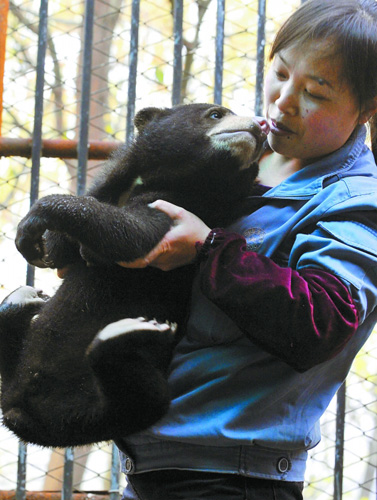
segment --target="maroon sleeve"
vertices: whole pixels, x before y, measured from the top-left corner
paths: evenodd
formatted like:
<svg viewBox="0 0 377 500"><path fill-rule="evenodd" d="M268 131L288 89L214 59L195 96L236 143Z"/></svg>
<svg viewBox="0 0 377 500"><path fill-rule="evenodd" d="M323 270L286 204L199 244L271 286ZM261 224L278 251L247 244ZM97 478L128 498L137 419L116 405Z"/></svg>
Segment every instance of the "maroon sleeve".
<svg viewBox="0 0 377 500"><path fill-rule="evenodd" d="M216 229L211 232L202 246L199 245L200 281L202 292L223 311L248 335L250 339L268 352L280 358L298 371L304 371L333 357L340 352L356 331L358 324L357 309L347 288L340 280L328 272L318 269L304 269L297 271L290 268L282 268L269 258L247 250L245 238L237 234L228 233L221 229Z"/></svg>

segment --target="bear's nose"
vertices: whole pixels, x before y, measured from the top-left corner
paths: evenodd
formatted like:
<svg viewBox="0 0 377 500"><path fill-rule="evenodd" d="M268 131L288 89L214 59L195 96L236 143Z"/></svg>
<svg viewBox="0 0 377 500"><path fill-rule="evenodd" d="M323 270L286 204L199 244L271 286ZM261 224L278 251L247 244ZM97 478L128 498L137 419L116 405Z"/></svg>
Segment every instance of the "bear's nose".
<svg viewBox="0 0 377 500"><path fill-rule="evenodd" d="M254 119L254 120L258 125L260 127L255 127L257 130L257 134L259 131L259 136L268 134L270 130L270 128L266 119L263 117L256 116Z"/></svg>

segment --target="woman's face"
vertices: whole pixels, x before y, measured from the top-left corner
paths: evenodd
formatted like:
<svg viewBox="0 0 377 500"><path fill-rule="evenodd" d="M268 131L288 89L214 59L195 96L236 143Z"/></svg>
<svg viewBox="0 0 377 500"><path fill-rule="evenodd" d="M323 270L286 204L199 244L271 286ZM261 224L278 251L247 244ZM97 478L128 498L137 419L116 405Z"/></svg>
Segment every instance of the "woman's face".
<svg viewBox="0 0 377 500"><path fill-rule="evenodd" d="M337 56L325 56L327 45L313 42L312 45L300 47L293 46L283 50L276 55L266 77L265 92L266 114L271 131L268 136L270 147L275 151L288 158L296 158L302 160L303 166L340 148L347 140L357 124L361 123L359 106L356 98L342 78L341 63Z"/></svg>

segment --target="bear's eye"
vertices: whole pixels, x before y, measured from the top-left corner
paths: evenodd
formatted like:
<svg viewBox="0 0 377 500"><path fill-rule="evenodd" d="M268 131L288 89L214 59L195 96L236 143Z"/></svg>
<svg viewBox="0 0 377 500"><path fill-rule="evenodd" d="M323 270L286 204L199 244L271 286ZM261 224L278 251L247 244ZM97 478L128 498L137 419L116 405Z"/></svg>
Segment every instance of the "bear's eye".
<svg viewBox="0 0 377 500"><path fill-rule="evenodd" d="M221 119L223 117L223 113L220 112L222 111L216 110L215 110L211 112L209 116L212 119Z"/></svg>

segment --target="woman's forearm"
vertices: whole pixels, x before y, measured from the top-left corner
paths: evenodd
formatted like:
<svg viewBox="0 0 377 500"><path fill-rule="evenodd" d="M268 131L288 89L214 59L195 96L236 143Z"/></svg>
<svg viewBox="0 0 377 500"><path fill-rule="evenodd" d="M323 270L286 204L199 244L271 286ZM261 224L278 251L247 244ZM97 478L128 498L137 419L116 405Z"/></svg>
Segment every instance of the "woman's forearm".
<svg viewBox="0 0 377 500"><path fill-rule="evenodd" d="M203 293L230 317L248 335L251 340L272 354L280 358L297 370L302 371L331 358L339 353L355 332L358 324L357 310L347 287L337 278L328 272L318 269L304 269L299 271L279 266L271 259L247 250L244 238L236 234L228 233L221 229L212 231L204 243L200 251L200 282Z"/></svg>

